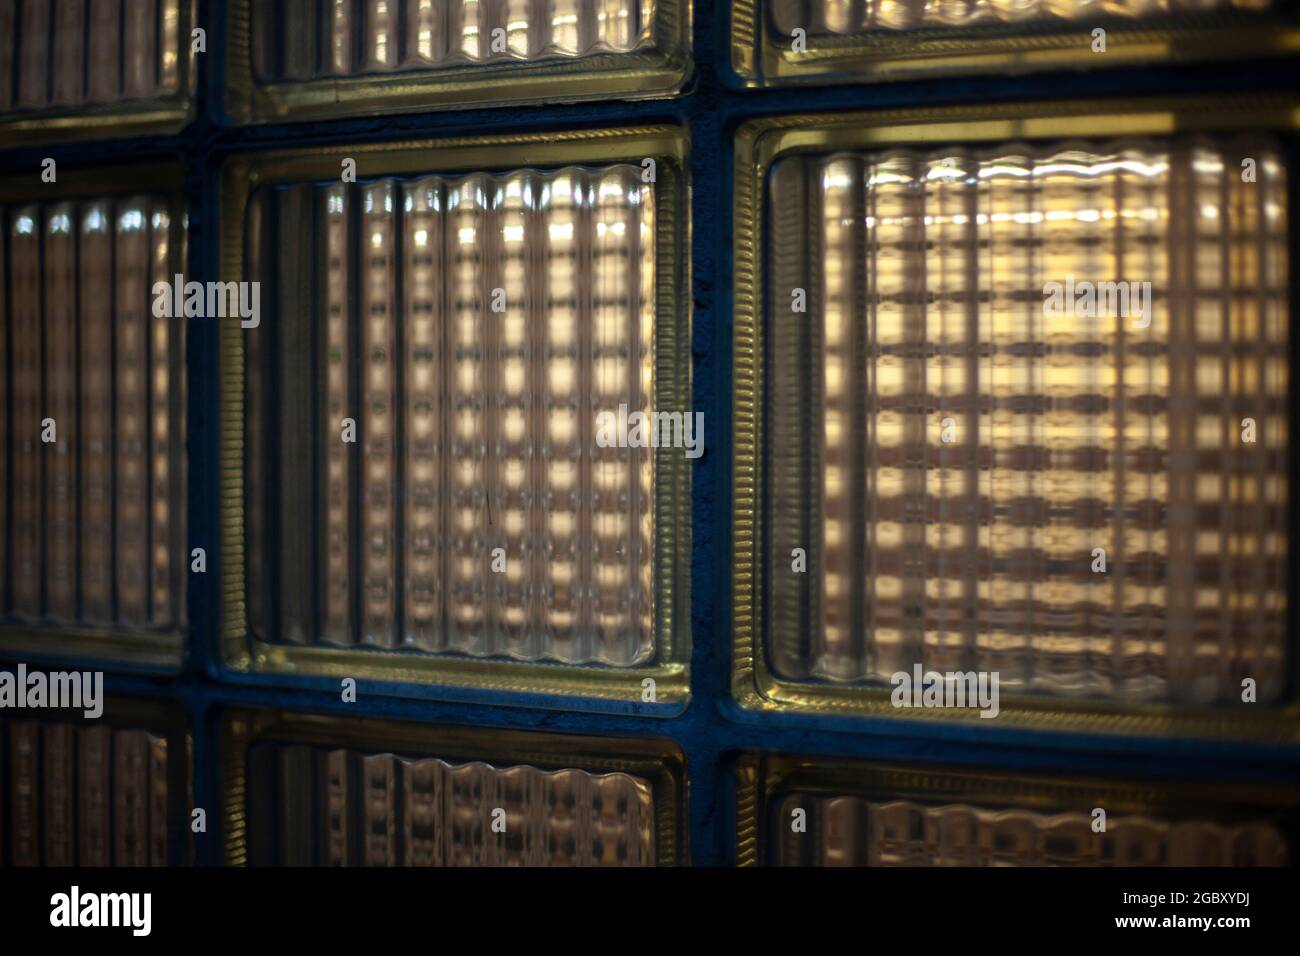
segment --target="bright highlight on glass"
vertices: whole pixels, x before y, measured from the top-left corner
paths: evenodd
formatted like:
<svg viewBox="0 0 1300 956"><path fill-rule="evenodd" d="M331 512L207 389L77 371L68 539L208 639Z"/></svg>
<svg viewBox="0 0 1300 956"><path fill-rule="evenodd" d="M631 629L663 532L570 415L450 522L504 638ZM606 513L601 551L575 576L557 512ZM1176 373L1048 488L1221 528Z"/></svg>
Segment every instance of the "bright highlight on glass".
<svg viewBox="0 0 1300 956"><path fill-rule="evenodd" d="M1276 701L1287 687L1288 329L1287 174L1276 143L1177 139L1056 146L801 155L779 160L770 174L765 280L770 333L765 362L766 652L772 672L787 680L887 686L894 672L998 671L1003 692L1104 698L1128 702L1224 703L1241 699L1245 678L1255 681L1259 702ZM807 553L807 574L792 570L795 548Z"/></svg>
<svg viewBox="0 0 1300 956"><path fill-rule="evenodd" d="M255 193L247 210L247 279L258 281L278 320L247 333L247 512L249 619L253 634L263 640L627 667L655 660L655 450L599 446L595 416L622 404L649 412L655 391L655 193L636 165L615 166L379 181L355 186L289 186Z"/></svg>
<svg viewBox="0 0 1300 956"><path fill-rule="evenodd" d="M395 0L328 0L315 4L253 4L252 12L254 75L259 82L304 80L375 73L419 71L477 64L581 58L603 53L625 54L653 47L654 0L499 0L408 0L402 4Z"/></svg>
<svg viewBox="0 0 1300 956"><path fill-rule="evenodd" d="M157 281L169 281L183 258L183 226L163 197L137 196L0 207L8 237L5 279L9 294L0 301L0 368L7 337L11 373L0 385L0 498L11 502L12 527L3 535L4 509L0 509L0 575L13 582L1 617L24 623L175 632L183 623L188 559L185 536L184 323L153 316L151 287Z"/></svg>

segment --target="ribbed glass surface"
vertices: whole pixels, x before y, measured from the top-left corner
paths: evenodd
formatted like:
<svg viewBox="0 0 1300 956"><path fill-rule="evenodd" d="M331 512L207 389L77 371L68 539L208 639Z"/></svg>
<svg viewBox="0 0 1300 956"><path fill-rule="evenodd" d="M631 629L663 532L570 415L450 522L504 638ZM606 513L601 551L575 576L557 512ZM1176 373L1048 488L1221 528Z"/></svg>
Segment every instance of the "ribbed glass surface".
<svg viewBox="0 0 1300 956"><path fill-rule="evenodd" d="M1240 699L1242 678L1255 679L1261 700L1276 700L1286 687L1288 387L1287 181L1278 147L1264 140L1226 144L1181 140L810 156L780 160L770 178L767 265L766 479L768 643L770 666L784 678L880 683L913 668L998 671L1003 689L1136 700L1225 701ZM1135 283L1128 312L1117 293L1088 307L1080 291L1088 284ZM1257 181L1243 182L1243 156L1256 161ZM807 574L792 570L796 548L806 549ZM806 294L806 312L796 312L796 288ZM1050 283L1075 291L1051 300Z"/></svg>
<svg viewBox="0 0 1300 956"><path fill-rule="evenodd" d="M0 340L8 338L10 372L0 384L0 417L10 428L0 468L0 498L10 501L9 548L0 547L0 572L12 583L3 617L34 623L175 630L184 616L185 534L183 321L153 316L152 285L170 280L182 260L183 225L162 197L134 196L0 207L8 248L4 277L7 294L0 304Z"/></svg>
<svg viewBox="0 0 1300 956"><path fill-rule="evenodd" d="M645 780L623 773L595 774L576 769L544 771L531 766L496 767L481 762L454 764L438 759L405 759L393 755L276 744L254 746L249 759L249 862L255 865L414 866L639 866L655 864L655 818L652 786Z"/></svg>
<svg viewBox="0 0 1300 956"><path fill-rule="evenodd" d="M618 167L381 181L355 186L298 186L258 192L247 210L249 278L263 282L263 309L277 318L245 333L248 374L247 508L249 617L254 633L264 639L627 666L653 658L653 449L598 446L596 416L621 406L649 411L654 392L654 186L642 184L639 167ZM346 442L347 418L355 422L355 443Z"/></svg>
<svg viewBox="0 0 1300 956"><path fill-rule="evenodd" d="M1285 834L1269 821L1224 824L1198 818L1170 820L1151 816L1108 814L1105 833L1093 832L1093 817L1087 813L1047 813L1024 809L993 809L962 804L929 805L907 800L876 801L854 796L791 795L776 804L771 838L779 865L859 866L1286 866L1291 854ZM796 808L806 811L806 832L796 833L790 828Z"/></svg>
<svg viewBox="0 0 1300 956"><path fill-rule="evenodd" d="M864 33L1061 21L1087 21L1090 27L1114 20L1158 18L1164 16L1227 10L1258 11L1272 9L1275 0L766 0L775 29L788 35L796 28L802 28L810 35L840 36Z"/></svg>
<svg viewBox="0 0 1300 956"><path fill-rule="evenodd" d="M0 0L0 112L36 111L148 99L179 91L180 19L183 0L98 0Z"/></svg>
<svg viewBox="0 0 1300 956"><path fill-rule="evenodd" d="M602 53L628 53L653 46L654 0L376 0L288 0L284 4L254 3L252 14L252 43L255 75L260 82L302 80L378 73L418 71L481 64L579 58Z"/></svg>
<svg viewBox="0 0 1300 956"><path fill-rule="evenodd" d="M0 860L15 866L163 866L169 863L169 806L168 741L142 730L119 730L108 727L18 720L0 724L2 780L8 792L0 803L0 812L8 807L0 842Z"/></svg>

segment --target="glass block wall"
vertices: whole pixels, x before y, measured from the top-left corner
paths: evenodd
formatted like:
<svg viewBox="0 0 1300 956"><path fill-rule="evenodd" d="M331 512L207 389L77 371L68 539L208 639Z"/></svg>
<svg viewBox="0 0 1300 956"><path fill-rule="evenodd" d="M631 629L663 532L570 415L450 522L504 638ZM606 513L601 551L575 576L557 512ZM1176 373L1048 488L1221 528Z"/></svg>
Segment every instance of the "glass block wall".
<svg viewBox="0 0 1300 956"><path fill-rule="evenodd" d="M102 673L101 715L0 706L0 864L225 865L1287 865L1296 859L1299 748L1291 489L1300 20L1276 2L800 3L771 0L141 0L0 0L0 685L40 673L49 700Z"/></svg>

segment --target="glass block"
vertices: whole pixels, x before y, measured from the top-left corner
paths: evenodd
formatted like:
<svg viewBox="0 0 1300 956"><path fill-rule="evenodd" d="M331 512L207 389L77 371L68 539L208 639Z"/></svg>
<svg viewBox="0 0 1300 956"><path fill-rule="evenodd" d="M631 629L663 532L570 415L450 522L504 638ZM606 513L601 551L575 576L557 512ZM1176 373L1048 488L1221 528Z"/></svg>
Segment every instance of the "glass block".
<svg viewBox="0 0 1300 956"><path fill-rule="evenodd" d="M741 811L738 821L742 865L886 867L902 866L1243 867L1285 867L1294 860L1297 822L1294 794L1269 786L1226 788L1144 784L1132 781L985 775L850 763L833 766L801 757L743 757L737 772Z"/></svg>
<svg viewBox="0 0 1300 956"><path fill-rule="evenodd" d="M154 315L152 286L183 270L185 227L182 205L176 193L128 191L38 202L0 202L7 247L4 277L7 306L0 306L0 338L7 338L13 374L0 383L0 408L6 409L8 452L0 469L0 496L10 500L8 547L0 547L0 570L11 584L0 602L0 645L47 655L78 653L150 664L175 663L185 622L185 502L184 323ZM154 173L128 173L122 187L162 182Z"/></svg>
<svg viewBox="0 0 1300 956"><path fill-rule="evenodd" d="M104 703L105 718L92 721L60 721L56 719L8 719L0 724L0 765L8 792L0 803L0 862L10 866L161 866L182 864L190 860L188 736L175 718L146 704L109 700Z"/></svg>
<svg viewBox="0 0 1300 956"><path fill-rule="evenodd" d="M950 0L944 3L935 3L924 0L900 0L890 3L879 3L874 0L838 0L821 4L812 0L766 0L774 27L786 33L806 23L809 34L815 36L844 36L862 32L951 28L958 29L988 23L1023 23L1090 20L1100 17L1139 19L1167 13L1190 13L1223 9L1266 10L1274 5L1273 0L1119 0L1102 5L1092 0Z"/></svg>
<svg viewBox="0 0 1300 956"><path fill-rule="evenodd" d="M618 741L336 720L308 715L250 713L231 716L226 727L235 759L225 787L240 787L245 798L228 803L228 863L257 865L352 866L648 866L678 863L681 759L673 750L650 742Z"/></svg>
<svg viewBox="0 0 1300 956"><path fill-rule="evenodd" d="M773 669L786 678L885 682L899 670L997 670L1004 689L1134 700L1226 701L1239 697L1242 678L1254 676L1264 701L1277 700L1286 685L1288 317L1286 175L1277 146L1171 140L1159 146L1121 141L1063 149L911 150L784 159L771 173L770 299L773 303L770 496L774 555L808 547L809 574L788 574L773 563L771 594ZM1075 309L1055 311L1043 289L1076 285ZM807 314L778 306L789 286L810 292ZM1083 294L1106 295L1105 283L1123 286L1089 318ZM1240 155L1258 156L1259 180L1241 183ZM1256 443L1243 442L1239 420L1256 419Z"/></svg>
<svg viewBox="0 0 1300 956"><path fill-rule="evenodd" d="M1067 133L1124 120L1044 105L969 118L970 142L954 145L944 111L885 136L838 119L821 130L804 118L773 122L755 195L742 184L741 250L761 234L757 271L742 272L737 301L747 305L753 276L763 321L756 350L741 312L737 397L745 407L756 372L757 535L746 528L748 494L737 493L738 546L754 541L762 586L737 588L743 628L751 605L757 611L755 655L738 655L737 692L751 704L837 708L915 718L961 716L956 708L897 694L919 678L994 677L1014 720L1045 720L1062 727L1065 713L1142 715L1153 733L1175 732L1170 714L1199 712L1205 733L1292 710L1295 660L1288 641L1290 225L1287 214L1289 133L1196 133L1082 138ZM1007 141L1005 115L1021 112L1036 138ZM741 440L736 475L747 493L750 446ZM1093 719L1096 729L1138 729L1115 716ZM1128 120L1143 125L1160 114L1135 111Z"/></svg>
<svg viewBox="0 0 1300 956"><path fill-rule="evenodd" d="M36 2L0 1L0 130L18 140L35 141L130 132L177 131L188 117L195 76L190 34L197 15L192 0L53 0Z"/></svg>
<svg viewBox="0 0 1300 956"><path fill-rule="evenodd" d="M887 0L735 0L731 14L732 65L743 82L751 86L891 80L926 75L1019 73L1048 68L1109 68L1115 65L1237 56L1283 56L1300 28L1295 12L1276 0L1053 0Z"/></svg>
<svg viewBox="0 0 1300 956"><path fill-rule="evenodd" d="M288 116L424 109L478 103L505 103L669 96L681 86L691 69L688 36L690 5L679 0L491 0L294 0L278 5L236 0L231 6L231 31L236 43L230 98L247 120Z"/></svg>
<svg viewBox="0 0 1300 956"><path fill-rule="evenodd" d="M275 182L250 189L242 213L242 276L261 285L264 308L277 319L243 331L244 527L248 633L254 643L323 666L341 652L404 680L473 682L489 672L526 690L556 684L556 663L591 678L587 693L659 703L685 666L677 616L687 460L684 449L602 443L602 417L680 407L685 379L683 317L672 277L682 272L679 173L663 162L650 182L641 163L620 161L484 172L391 175L356 183ZM545 672L511 671L506 663L547 665ZM461 670L438 674L440 660Z"/></svg>

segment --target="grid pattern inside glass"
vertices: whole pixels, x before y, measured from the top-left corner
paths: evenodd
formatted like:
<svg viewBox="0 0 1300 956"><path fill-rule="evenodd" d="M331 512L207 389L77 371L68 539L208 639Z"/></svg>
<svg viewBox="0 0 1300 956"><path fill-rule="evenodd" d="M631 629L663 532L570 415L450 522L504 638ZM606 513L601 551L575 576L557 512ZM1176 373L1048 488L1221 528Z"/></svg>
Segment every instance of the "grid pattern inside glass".
<svg viewBox="0 0 1300 956"><path fill-rule="evenodd" d="M176 836L169 793L173 779L169 767L168 740L144 730L95 725L19 720L0 725L0 764L4 764L8 821L1 820L0 846L7 842L11 866L163 866L169 862L169 844Z"/></svg>
<svg viewBox="0 0 1300 956"><path fill-rule="evenodd" d="M1129 20L1222 10L1261 11L1273 8L1275 0L1112 0L1102 3L1092 0L878 0L765 0L773 30L788 37L799 27L810 37L837 37L883 32L954 29L1001 24L1032 24L1062 22Z"/></svg>
<svg viewBox="0 0 1300 956"><path fill-rule="evenodd" d="M410 0L402 5L394 0L328 0L318 3L304 0L282 4L255 3L251 22L254 72L258 82L291 81L383 73L420 71L484 63L576 59L600 53L627 53L652 47L655 0Z"/></svg>
<svg viewBox="0 0 1300 956"><path fill-rule="evenodd" d="M654 661L654 462L652 449L598 445L596 416L625 407L647 411L654 395L655 193L636 166L615 166L377 181L351 193L342 186L291 186L259 191L248 204L247 277L262 282L279 322L246 333L248 610L254 635L271 640L623 666ZM358 449L351 453L344 419L353 421ZM281 243L285 229L310 241Z"/></svg>
<svg viewBox="0 0 1300 956"><path fill-rule="evenodd" d="M769 178L766 309L771 317L766 388L767 652L772 670L784 679L876 683L913 668L998 671L1005 689L1147 701L1211 702L1237 698L1243 677L1256 679L1262 700L1276 700L1286 686L1287 341L1286 176L1276 143L1173 140L789 157L777 162ZM806 549L808 574L791 570L795 548ZM1090 286L1106 301L1085 308L1081 291ZM1255 181L1243 182L1244 156L1260 170ZM1061 283L1061 310L1051 308L1050 283ZM795 311L795 289L806 295L806 312Z"/></svg>
<svg viewBox="0 0 1300 956"><path fill-rule="evenodd" d="M776 866L1283 866L1291 856L1286 834L1267 818L1228 823L1202 818L1165 819L1158 814L1109 814L1104 832L1095 832L1093 815L1085 812L1051 812L1035 809L807 793L795 793L772 802L770 825ZM788 836L794 813L804 812L806 831L797 838Z"/></svg>
<svg viewBox="0 0 1300 956"><path fill-rule="evenodd" d="M0 305L0 344L8 337L13 375L0 386L0 420L10 422L7 451L0 458L0 494L12 500L8 550L0 543L0 568L12 582L3 616L23 623L175 631L184 624L185 526L184 322L151 310L153 283L170 281L184 255L184 223L164 197L144 195L0 206L8 242L4 284L10 293Z"/></svg>
<svg viewBox="0 0 1300 956"><path fill-rule="evenodd" d="M526 765L497 767L484 762L452 763L436 758L410 758L345 749L269 743L254 746L249 754L250 805L249 862L254 865L407 866L654 866L656 813L651 782L625 773L594 774L580 769L544 770Z"/></svg>
<svg viewBox="0 0 1300 956"><path fill-rule="evenodd" d="M0 0L0 113L49 110L148 99L176 93L180 87L180 29L183 0L50 0L19 3L15 0Z"/></svg>

